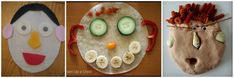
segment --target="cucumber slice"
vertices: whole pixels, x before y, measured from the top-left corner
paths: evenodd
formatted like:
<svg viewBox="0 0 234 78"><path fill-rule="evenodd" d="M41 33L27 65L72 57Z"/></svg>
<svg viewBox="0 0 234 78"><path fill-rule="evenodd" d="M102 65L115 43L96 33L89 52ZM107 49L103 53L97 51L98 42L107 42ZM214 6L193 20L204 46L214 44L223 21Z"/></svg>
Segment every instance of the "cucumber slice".
<svg viewBox="0 0 234 78"><path fill-rule="evenodd" d="M89 29L92 35L97 36L103 36L107 31L107 25L104 19L99 18L95 18L97 19L94 19L91 23L89 27Z"/></svg>
<svg viewBox="0 0 234 78"><path fill-rule="evenodd" d="M125 17L120 18L117 25L118 30L122 35L126 36L130 35L134 32L136 28L136 24L135 20L131 17L127 16L123 16Z"/></svg>

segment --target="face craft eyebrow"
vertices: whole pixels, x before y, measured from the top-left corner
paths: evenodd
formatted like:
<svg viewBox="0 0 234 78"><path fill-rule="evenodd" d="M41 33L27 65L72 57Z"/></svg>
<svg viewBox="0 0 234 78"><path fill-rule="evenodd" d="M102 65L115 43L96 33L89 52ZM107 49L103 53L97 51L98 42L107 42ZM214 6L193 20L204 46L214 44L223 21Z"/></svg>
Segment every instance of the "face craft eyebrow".
<svg viewBox="0 0 234 78"><path fill-rule="evenodd" d="M32 4L28 4L23 6L16 12L11 21L10 24L12 24L17 21L20 17L29 11L42 11L55 23L58 27L60 25L55 15L48 7L43 4L37 3L30 3Z"/></svg>
<svg viewBox="0 0 234 78"><path fill-rule="evenodd" d="M216 23L222 22L228 20L232 18L233 17L229 17L227 18L213 22L205 24L202 24L202 26L198 26L196 27L200 27L212 25ZM175 25L167 25L167 27L182 28L188 28L192 29L192 27L182 27Z"/></svg>

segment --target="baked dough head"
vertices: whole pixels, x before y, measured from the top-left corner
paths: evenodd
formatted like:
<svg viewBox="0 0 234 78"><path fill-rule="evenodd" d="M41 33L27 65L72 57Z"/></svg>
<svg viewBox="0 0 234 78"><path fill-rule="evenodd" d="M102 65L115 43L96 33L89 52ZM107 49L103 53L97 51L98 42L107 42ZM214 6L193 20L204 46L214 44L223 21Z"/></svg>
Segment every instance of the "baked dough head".
<svg viewBox="0 0 234 78"><path fill-rule="evenodd" d="M222 57L224 52L224 47L225 47L224 43L216 40L216 36L218 32L221 32L221 30L218 24L218 23L208 26L207 25L205 30L201 27L196 27L196 29L194 30L186 28L171 28L171 34L174 39L174 42L172 47L171 48L171 55L174 59L178 66L185 72L191 74L199 74L207 71L217 66L221 60ZM199 48L194 47L193 44L193 33L196 32L200 40L200 44ZM192 24L196 24L198 23L194 23Z"/></svg>

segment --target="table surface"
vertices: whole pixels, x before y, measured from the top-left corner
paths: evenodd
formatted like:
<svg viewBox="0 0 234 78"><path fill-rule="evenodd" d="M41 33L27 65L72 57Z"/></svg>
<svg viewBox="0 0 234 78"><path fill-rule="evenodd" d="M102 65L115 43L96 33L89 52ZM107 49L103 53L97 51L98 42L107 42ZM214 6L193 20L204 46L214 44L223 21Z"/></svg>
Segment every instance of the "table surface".
<svg viewBox="0 0 234 78"><path fill-rule="evenodd" d="M171 11L178 11L179 5L184 5L188 3L192 3L193 2L186 1L180 2L182 1L178 1L176 2L164 2L163 5L164 5L163 10L163 26L163 40L163 52L163 75L166 76L193 76L195 75L191 75L184 72L176 65L176 63L173 59L170 54L170 50L168 46L166 44L167 39L168 41L169 34L170 32L168 27L165 26L168 25L169 25L165 20L171 17ZM232 51L232 19L219 23L219 24L222 30L222 31L225 35L225 49L223 57L219 65L215 68L207 72L202 74L196 75L194 76L232 76ZM218 11L217 14L225 13L225 17L224 18L232 17L232 2L225 1L223 2L211 2L215 4ZM194 2L200 4L206 3L204 2Z"/></svg>
<svg viewBox="0 0 234 78"><path fill-rule="evenodd" d="M158 25L159 31L155 46L151 53L146 53L146 54L142 61L139 65L138 67L131 71L123 74L117 75L118 76L160 76L161 74L161 3L159 2L150 2L146 3L138 2L130 2L129 4L133 6L136 9L142 14L143 18L148 19L153 21ZM85 63L81 57L79 51L77 56L72 56L68 51L68 49L67 48L66 55L67 75L70 76L107 76L97 71L87 64ZM68 43L69 37L69 31L72 25L77 24L78 24L84 14L91 8L97 4L96 2L67 2L67 26L66 32L67 37L66 39ZM74 46L72 47L76 49L76 53L77 51L77 46Z"/></svg>
<svg viewBox="0 0 234 78"><path fill-rule="evenodd" d="M18 67L12 59L8 48L7 40L2 37L2 76L64 76L65 74L65 68L64 59L65 55L64 50L65 52L64 45L64 41L61 45L59 54L54 62L48 69L38 73L29 73L25 71ZM10 23L11 19L17 10L22 6L29 3L33 3L31 2L3 2L2 5L2 28L3 30L3 26L9 23ZM62 26L63 24L64 26L64 13L65 15L64 4L65 6L64 2L40 2L38 3L42 3L49 7L55 14L57 16L58 20Z"/></svg>

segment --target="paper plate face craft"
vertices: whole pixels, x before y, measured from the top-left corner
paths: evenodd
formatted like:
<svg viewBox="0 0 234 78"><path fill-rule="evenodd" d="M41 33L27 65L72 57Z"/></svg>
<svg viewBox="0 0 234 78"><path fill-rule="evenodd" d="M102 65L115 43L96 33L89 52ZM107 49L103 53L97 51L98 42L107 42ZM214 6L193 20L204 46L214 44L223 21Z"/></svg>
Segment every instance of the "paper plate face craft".
<svg viewBox="0 0 234 78"><path fill-rule="evenodd" d="M39 72L44 70L48 68L55 60L59 52L61 42L64 41L64 26L59 25L59 23L55 15L49 8L42 4L34 3L33 4L29 4L25 5L18 10L13 17L9 25L4 26L3 35L4 38L8 39L8 45L11 56L14 62L22 69L28 72L33 73Z"/></svg>
<svg viewBox="0 0 234 78"><path fill-rule="evenodd" d="M80 22L80 24L72 26L70 33L70 39L68 44L70 53L75 56L76 54L71 47L73 43L77 44L80 54L84 61L96 70L105 74L118 74L127 72L136 68L144 57L145 53L151 50L154 46L157 33L157 28L156 24L148 20L144 20L137 10L125 3L100 3L89 10L83 17ZM147 27L148 26L152 27L153 31L151 33L149 37ZM148 41L150 42L148 45Z"/></svg>
<svg viewBox="0 0 234 78"><path fill-rule="evenodd" d="M225 20L219 20L224 17L224 14L222 14L216 15L217 9L216 9L214 4L210 3L206 3L202 5L200 9L199 5L200 6L199 4L192 3L194 4L186 4L186 6L180 6L179 12L172 11L171 13L172 17L166 21L173 25L169 27L171 27L169 41L168 39L167 44L171 49L171 54L173 58L179 67L185 72L191 74L198 74L203 73L216 67L220 62L224 52L225 45L224 35L218 23Z"/></svg>

